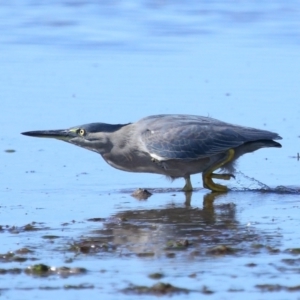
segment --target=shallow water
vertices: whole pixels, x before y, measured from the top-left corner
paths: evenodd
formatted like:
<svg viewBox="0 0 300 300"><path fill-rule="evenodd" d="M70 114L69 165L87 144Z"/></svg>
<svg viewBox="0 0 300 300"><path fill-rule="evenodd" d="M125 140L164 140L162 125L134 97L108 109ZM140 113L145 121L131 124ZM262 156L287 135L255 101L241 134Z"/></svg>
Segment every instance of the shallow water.
<svg viewBox="0 0 300 300"><path fill-rule="evenodd" d="M298 299L300 287L299 275L300 243L297 228L299 221L299 161L300 143L299 68L299 1L286 3L278 1L257 3L229 1L190 1L186 3L145 1L138 4L131 2L98 3L94 1L45 1L41 4L34 1L24 1L20 4L13 1L8 4L0 1L1 127L0 244L0 292L5 299L49 299L57 296L66 299L94 297L100 295L107 299L128 299L161 295L192 299L197 299L203 294L215 299ZM233 123L275 131L283 137L281 149L264 149L239 159L237 178L227 183L232 190L228 194L215 195L202 188L201 176L193 176L192 181L196 191L190 196L180 191L184 180L169 181L159 175L125 173L111 168L94 153L57 141L24 137L19 132L42 129L58 129L91 122L124 123L133 122L145 116L160 113L182 113L207 115ZM153 195L146 200L137 200L130 195L138 188L148 189ZM153 287L157 282L169 283L184 290L173 290L167 286ZM39 270L27 268L40 264L53 268Z"/></svg>

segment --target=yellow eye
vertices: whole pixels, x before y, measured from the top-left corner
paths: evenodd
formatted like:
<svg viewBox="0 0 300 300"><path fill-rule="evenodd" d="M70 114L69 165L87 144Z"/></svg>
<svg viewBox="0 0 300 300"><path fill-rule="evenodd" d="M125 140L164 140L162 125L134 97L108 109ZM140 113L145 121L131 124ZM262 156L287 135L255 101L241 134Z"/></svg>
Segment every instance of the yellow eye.
<svg viewBox="0 0 300 300"><path fill-rule="evenodd" d="M78 129L77 133L79 134L77 135L84 136L86 133L84 129Z"/></svg>

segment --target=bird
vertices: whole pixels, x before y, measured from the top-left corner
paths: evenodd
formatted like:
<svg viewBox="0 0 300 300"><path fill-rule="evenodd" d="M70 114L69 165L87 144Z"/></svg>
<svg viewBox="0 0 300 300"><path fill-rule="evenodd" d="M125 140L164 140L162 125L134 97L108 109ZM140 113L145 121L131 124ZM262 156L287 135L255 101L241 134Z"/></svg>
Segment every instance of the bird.
<svg viewBox="0 0 300 300"><path fill-rule="evenodd" d="M111 166L117 169L130 172L163 174L172 179L185 178L184 192L191 192L193 188L190 177L194 174L202 173L203 187L215 192L228 192L227 186L216 183L212 179L229 180L234 177L236 159L243 155L266 147L282 148L281 144L275 141L282 139L277 133L228 123L209 117L195 115L175 114L162 114L145 117L134 123L119 124L93 123L82 125L60 130L44 130L23 132L22 134L27 136L58 139L97 153ZM218 170L224 173L214 173Z"/></svg>

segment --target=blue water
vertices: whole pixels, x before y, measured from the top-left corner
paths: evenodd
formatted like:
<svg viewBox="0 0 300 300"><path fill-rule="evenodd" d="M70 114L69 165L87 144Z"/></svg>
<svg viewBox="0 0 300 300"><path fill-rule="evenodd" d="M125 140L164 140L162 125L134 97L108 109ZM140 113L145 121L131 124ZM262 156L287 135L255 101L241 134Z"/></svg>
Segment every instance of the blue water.
<svg viewBox="0 0 300 300"><path fill-rule="evenodd" d="M0 97L1 101L0 194L0 225L21 226L33 221L42 222L51 234L61 231L61 223L76 220L76 225L68 227L66 236L75 239L98 227L85 220L95 217L109 218L121 212L157 209L184 205L184 195L180 193L157 193L145 202L138 202L123 190L134 190L138 188L181 188L184 184L182 179L170 182L160 175L123 173L108 166L97 154L57 141L31 138L19 135L24 131L44 129L60 129L91 122L122 123L134 122L147 115L166 113L183 113L210 116L229 122L278 132L283 137L281 149L264 149L244 157L239 161L238 170L249 177L229 182L230 187L259 187L261 183L271 187L281 186L299 189L299 161L295 158L300 151L299 60L300 30L299 1L190 1L183 3L179 1L106 2L88 1L12 1L5 3L0 3ZM259 282L298 285L298 274L289 270L279 272L285 249L299 246L299 238L295 230L299 221L299 195L261 195L239 192L222 196L218 203L235 203L236 209L237 233L253 228L264 243L273 237L280 253L275 257L262 253L252 257L247 253L238 257L197 258L191 262L184 255L171 261L158 255L151 259L110 257L99 262L92 256L75 259L74 264L86 267L91 272L86 276L71 278L70 282L91 282L97 287L75 293L69 290L45 291L39 287L51 283L25 275L0 275L6 298L19 299L19 288L29 288L21 299L49 298L56 294L66 299L85 298L101 294L107 299L126 298L119 290L129 283L153 285L147 274L163 269L167 273L166 280L178 286L199 289L204 285L213 289L215 299L253 298L274 299L274 295L286 299L296 295L285 291L261 294L254 286ZM61 266L65 264L62 255L53 256L48 248L42 249L39 233L13 235L3 232L0 253L15 251L29 240L31 246L39 248L45 264ZM206 190L201 190L192 196L193 207L201 207ZM149 237L146 232L124 231L123 236L136 235L138 240ZM198 174L192 178L194 187L202 188L201 178ZM163 229L161 234L165 239L171 233L157 221ZM256 270L244 266L253 261L259 266ZM199 293L190 293L187 298L198 299ZM0 268L7 268L15 265L0 262ZM243 289L238 293L227 292L231 288ZM18 265L24 268L32 263L27 261ZM101 268L107 269L105 275L98 275ZM196 279L187 277L194 272L198 273ZM58 277L54 285L62 287ZM14 153L4 152L12 148Z"/></svg>

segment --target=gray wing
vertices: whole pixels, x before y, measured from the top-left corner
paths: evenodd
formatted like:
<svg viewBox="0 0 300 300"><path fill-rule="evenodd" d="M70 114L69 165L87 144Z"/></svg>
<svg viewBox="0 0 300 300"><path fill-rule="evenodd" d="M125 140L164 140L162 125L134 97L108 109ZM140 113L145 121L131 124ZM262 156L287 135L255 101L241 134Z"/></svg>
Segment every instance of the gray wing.
<svg viewBox="0 0 300 300"><path fill-rule="evenodd" d="M178 159L183 159L190 160L209 157L214 155L239 146L247 142L262 140L282 139L278 134L272 132L234 125L206 117L181 115L160 115L146 118L138 121L143 123L142 140L150 155L159 160Z"/></svg>

